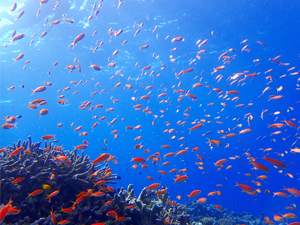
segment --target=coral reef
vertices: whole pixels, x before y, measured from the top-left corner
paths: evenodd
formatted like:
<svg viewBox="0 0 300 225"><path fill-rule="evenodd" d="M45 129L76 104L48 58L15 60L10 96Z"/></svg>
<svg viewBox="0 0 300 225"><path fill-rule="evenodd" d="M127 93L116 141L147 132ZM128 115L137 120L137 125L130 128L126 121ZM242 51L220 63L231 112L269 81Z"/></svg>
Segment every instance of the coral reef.
<svg viewBox="0 0 300 225"><path fill-rule="evenodd" d="M216 223L216 225L229 225L234 224L234 220L230 218L223 218L219 219Z"/></svg>
<svg viewBox="0 0 300 225"><path fill-rule="evenodd" d="M19 141L11 146L1 149L0 155L1 195L1 215L5 214L4 224L30 224L43 225L60 223L61 224L80 224L91 225L99 223L107 224L154 225L170 224L217 225L242 224L254 225L263 224L263 216L259 219L247 213L239 214L225 210L220 211L210 204L199 204L192 202L181 204L171 201L166 188L159 190L152 190L145 187L136 197L133 186L129 184L127 190L119 187L115 190L107 185L114 184L120 178L117 174L113 174L107 163L114 159L108 154L101 160L90 161L89 156L84 156L84 151L77 155L77 147L72 151L67 151L47 141L41 149L41 142L32 143L30 136L27 141ZM12 212L4 212L8 207Z"/></svg>
<svg viewBox="0 0 300 225"><path fill-rule="evenodd" d="M66 151L49 143L45 142L43 150L40 148L41 142L33 144L29 136L28 141L23 142L19 141L12 146L8 146L0 155L1 193L1 202L8 202L12 196L14 206L21 211L16 215L8 216L8 220L13 223L23 220L30 222L38 220L43 217L48 217L52 209L56 212L60 211L62 207L64 208L72 206L72 201L76 201L76 195L82 190L94 189L96 191L115 183L114 179L121 179L115 174L110 174L108 164L102 165L96 165L92 164L88 156L84 156L83 150L79 156L76 149L72 151ZM104 203L104 200L94 197L93 201L83 201L79 204L76 204L76 209L71 216L59 216L65 219L72 217L72 222L81 221L82 213ZM93 185L94 183L102 180L106 183L101 187ZM41 190L41 194L37 195L33 194L29 195L27 194L37 190ZM52 197L46 197L56 191L57 194ZM89 217L91 213L85 213L85 217ZM107 194L108 196L112 193L108 190ZM17 182L18 177L21 180ZM19 149L18 153L14 152Z"/></svg>
<svg viewBox="0 0 300 225"><path fill-rule="evenodd" d="M186 213L190 214L190 219L193 223L191 224L213 225L225 225L238 224L257 225L264 224L263 215L261 218L257 218L247 213L240 214L233 212L228 212L226 209L221 211L216 209L213 205L209 204L198 204L195 202L191 203L189 202L186 206L187 209Z"/></svg>
<svg viewBox="0 0 300 225"><path fill-rule="evenodd" d="M213 225L215 222L215 218L211 217L205 217L201 219L202 224L205 225Z"/></svg>
<svg viewBox="0 0 300 225"><path fill-rule="evenodd" d="M17 210L13 213L8 213L4 222L11 224L50 224L58 222L70 224L84 224L88 225L99 222L107 224L115 224L117 223L139 225L138 224L185 224L189 223L189 216L184 212L188 209L183 205L170 201L166 190L161 192L144 188L138 196L135 196L133 185L129 184L127 190L120 188L114 189L107 185L117 183L113 181L121 178L115 174L112 174L107 162L103 165L90 161L89 156L84 156L83 150L78 156L76 147L73 151L67 151L63 149L45 141L43 149L40 142L32 143L30 136L27 141L20 141L8 147L0 153L1 179L1 203L11 208ZM8 203L11 197L13 203Z"/></svg>

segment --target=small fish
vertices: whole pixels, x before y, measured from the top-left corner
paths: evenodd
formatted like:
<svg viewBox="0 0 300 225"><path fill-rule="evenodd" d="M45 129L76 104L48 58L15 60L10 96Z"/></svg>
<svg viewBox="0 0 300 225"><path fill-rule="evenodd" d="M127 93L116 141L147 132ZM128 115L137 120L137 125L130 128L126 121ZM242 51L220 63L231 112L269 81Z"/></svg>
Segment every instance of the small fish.
<svg viewBox="0 0 300 225"><path fill-rule="evenodd" d="M51 188L51 186L47 184L43 184L42 186L44 190L50 190Z"/></svg>

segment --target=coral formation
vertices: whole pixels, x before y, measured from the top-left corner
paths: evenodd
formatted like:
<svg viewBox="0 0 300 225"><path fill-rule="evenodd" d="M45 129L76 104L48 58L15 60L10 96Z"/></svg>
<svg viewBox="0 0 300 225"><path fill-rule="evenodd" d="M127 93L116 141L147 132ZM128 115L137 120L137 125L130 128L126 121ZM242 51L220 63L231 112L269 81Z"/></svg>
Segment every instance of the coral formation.
<svg viewBox="0 0 300 225"><path fill-rule="evenodd" d="M91 189L96 191L115 183L114 179L120 179L116 174L112 174L109 170L108 164L102 165L96 165L92 164L88 156L84 156L83 150L79 156L76 149L72 151L66 151L49 143L45 142L43 150L40 147L42 142L32 143L30 136L28 140L23 142L19 141L12 146L8 146L4 152L0 155L1 177L1 201L5 203L12 197L14 206L21 211L16 215L8 216L10 221L14 223L23 220L30 222L38 220L43 217L48 217L52 209L58 213L63 208L72 207L72 201L76 201L76 196L81 190L85 191ZM71 216L67 214L58 216L58 218L67 219L71 217L73 222L80 221L84 211L84 217L89 217L92 213L85 213L91 209L97 209L98 205L103 205L106 198L103 199L94 197L89 199L94 201L83 201L79 204L76 204L76 208ZM102 187L96 186L93 184L101 180L106 183ZM37 195L34 194L28 195L28 193L32 193L37 190L41 190L41 194ZM109 197L114 191L113 189L106 192ZM49 198L50 194L56 191L57 195ZM18 182L12 182L18 178L23 178ZM13 153L18 149L22 149L17 153Z"/></svg>
<svg viewBox="0 0 300 225"><path fill-rule="evenodd" d="M240 214L233 212L228 212L226 209L221 211L217 210L213 205L209 204L197 204L196 202L190 203L190 202L185 205L187 209L186 213L190 215L190 220L193 221L193 224L197 224L200 223L204 225L221 225L242 224L255 225L264 224L264 222L263 215L261 218L257 218L252 215L246 213Z"/></svg>
<svg viewBox="0 0 300 225"><path fill-rule="evenodd" d="M120 179L116 174L112 174L110 169L108 163L96 165L95 163L90 161L89 156L84 156L83 150L79 156L76 148L72 151L67 151L50 143L45 142L43 149L41 148L41 143L32 143L30 136L28 140L23 142L19 141L12 146L8 146L0 155L1 177L1 203L6 204L12 196L12 201L11 208L15 208L19 212L12 214L8 213L5 222L17 224L23 224L27 223L36 224L51 224L54 220L59 221L67 221L68 224L84 224L88 225L97 222L109 224L120 221L124 224L159 224L170 223L185 224L190 221L185 213L186 208L182 205L169 200L167 190L160 194L155 191L144 188L138 196L135 196L133 185L129 184L127 190L120 188L114 189L107 185L117 183L113 180ZM111 214L116 215L114 219Z"/></svg>
<svg viewBox="0 0 300 225"><path fill-rule="evenodd" d="M205 225L213 225L215 222L215 218L211 217L203 217L205 218L201 219L202 224Z"/></svg>
<svg viewBox="0 0 300 225"><path fill-rule="evenodd" d="M166 188L159 190L152 190L144 187L138 196L135 195L133 185L129 184L127 190L118 187L115 191L109 184L115 184L120 177L116 174L112 174L112 170L107 164L112 158L105 157L103 164L90 160L89 156L84 156L84 151L77 155L77 147L72 151L67 151L50 143L45 142L43 149L40 142L33 144L29 136L28 141L20 142L9 146L0 153L1 197L1 214L8 208L13 211L6 213L4 222L10 224L55 224L59 222L63 224L83 224L90 225L98 223L111 224L151 225L174 224L220 225L237 224L263 224L263 216L259 219L246 213L242 214L230 213L226 210L219 211L213 205L190 202L183 204L171 201Z"/></svg>

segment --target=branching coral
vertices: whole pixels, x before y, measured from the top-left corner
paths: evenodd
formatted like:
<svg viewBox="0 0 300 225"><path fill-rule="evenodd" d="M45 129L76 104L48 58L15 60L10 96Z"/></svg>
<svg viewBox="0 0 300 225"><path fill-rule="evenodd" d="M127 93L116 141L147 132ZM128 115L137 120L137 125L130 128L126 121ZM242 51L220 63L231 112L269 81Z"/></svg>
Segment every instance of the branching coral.
<svg viewBox="0 0 300 225"><path fill-rule="evenodd" d="M20 210L19 215L10 216L11 221L14 222L29 218L33 221L39 220L40 217L48 217L52 208L57 212L63 207L70 207L76 199L76 195L81 191L85 191L89 189L99 190L99 187L95 187L94 183L104 179L105 183L102 187L115 183L114 179L120 179L116 174L107 173L109 168L107 163L104 165L95 165L91 163L88 156L84 156L83 150L79 156L76 150L70 151L66 151L61 148L56 148L53 144L45 142L43 150L40 147L42 142L32 143L30 136L28 140L23 142L19 141L17 143L7 147L5 151L1 153L0 157L1 189L1 202L7 202L12 197L14 206ZM97 198L91 203L86 199L75 206L77 207L72 217L76 219L77 212L78 214L78 220L83 211L89 210L105 203L105 199ZM41 190L39 195L32 194L28 197L28 193L32 193L37 190ZM58 194L52 197L47 197L53 192ZM107 195L110 194L108 189ZM15 180L20 178L20 181Z"/></svg>

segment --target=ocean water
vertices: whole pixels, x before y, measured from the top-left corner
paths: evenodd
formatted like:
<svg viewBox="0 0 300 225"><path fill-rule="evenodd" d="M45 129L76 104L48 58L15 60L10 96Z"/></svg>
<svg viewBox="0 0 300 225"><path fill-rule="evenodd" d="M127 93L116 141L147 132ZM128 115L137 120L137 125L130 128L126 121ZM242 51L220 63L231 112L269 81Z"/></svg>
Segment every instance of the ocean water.
<svg viewBox="0 0 300 225"><path fill-rule="evenodd" d="M84 151L94 159L106 151L117 158L118 166L110 161L110 165L121 178L114 187L133 184L137 193L151 184L156 182L167 188L170 196L175 200L178 195L182 196L181 203L188 201L187 195L195 189L201 190L199 197L208 197L208 203L220 205L229 211L248 212L258 217L263 213L271 218L278 213L287 213L285 206L298 205L293 213L299 215L299 198L292 196L288 198L273 197L273 192L281 192L284 187L299 189L299 155L290 151L299 146L298 129L287 125L284 120L292 122L299 127L299 51L300 3L296 1L190 1L139 1L135 0L121 1L102 1L98 16L94 14L93 5L99 6L99 1L60 1L57 9L53 11L57 1L51 0L44 4L27 0L17 2L19 7L13 12L9 12L14 1L0 1L0 28L1 118L4 125L5 117L21 115L16 121L16 128L1 130L1 148L21 139L26 140L29 134L36 143L45 135L55 135L57 145L61 145L67 150L71 150L85 140L90 144ZM147 160L148 169L131 167L136 163L130 162L133 157L147 158L158 152L161 158L156 165ZM248 185L261 191L257 196L248 195L236 186L236 182ZM288 169L275 168L263 158L263 153L284 163ZM245 152L249 153L256 161L268 167L269 173L253 169L251 162ZM236 133L249 127L252 132L225 139L218 131L224 130L225 134ZM46 99L47 103L35 109L28 108L29 102L39 98ZM188 175L188 182L174 183L175 174ZM166 153L179 151L188 148L187 154L163 158ZM70 73L66 65L77 65L76 57L81 64L81 74L76 68ZM196 164L198 154L204 157L204 170L200 170ZM24 33L25 37L11 43L13 29L18 34ZM85 33L85 37L76 43L74 48L68 47L80 33ZM197 96L197 102L184 94L175 92L179 89L183 89L188 93ZM210 147L207 140L221 140L223 145ZM221 159L227 159L223 169L213 164ZM33 90L42 85L47 86L47 90L33 94ZM204 126L198 130L188 131L201 120ZM236 83L231 84L234 73L243 73ZM79 106L85 101L91 101L91 105L82 111ZM81 136L73 129L82 125L80 132L88 132L88 136ZM284 128L268 128L269 124L284 123ZM57 104L60 94L68 101L65 105ZM128 130L124 127L142 125L141 129ZM40 108L50 110L47 115L39 115ZM212 191L221 191L223 195L207 196ZM282 99L270 100L271 95L283 95ZM173 169L186 169L186 172L168 173ZM267 175L269 179L262 181L256 178L261 175ZM195 68L192 72L179 75L180 71ZM97 71L90 67L91 64L100 66L101 70ZM142 104L141 111L136 111L133 105ZM24 9L25 13L17 20L13 19ZM233 90L239 91L239 95L225 94ZM225 52L231 57L217 59ZM23 58L14 62L20 53L25 53ZM255 78L244 76L253 73L259 73ZM60 24L49 26L54 20L60 20ZM170 41L177 37L183 37L184 41ZM214 69L223 65L224 69L213 73ZM194 83L202 83L202 87L192 88ZM112 134L112 130L118 130L118 139ZM266 86L271 88L259 98ZM217 93L213 88L220 88L224 93ZM256 186L252 180L261 182L262 186ZM207 45L197 46L208 38ZM175 129L174 133L163 132L167 129ZM122 34L109 33L123 29ZM133 148L138 144L144 145L141 149ZM74 23L68 23L64 18L72 19ZM107 65L112 62L116 63L115 68ZM162 175L159 170L167 171L167 175ZM36 13L41 6L41 12L37 18ZM103 108L94 108L98 104L103 104ZM44 31L48 32L44 37L39 38ZM276 56L279 63L271 62ZM149 71L142 69L151 64ZM261 112L268 109L262 119ZM100 123L93 130L92 127L96 122ZM148 43L149 48L139 49ZM150 99L140 99L147 94ZM171 165L162 166L167 160ZM131 84L133 88L127 88L125 84ZM116 117L117 122L108 125ZM62 123L63 127L57 127L57 123ZM269 190L271 194L264 194L265 190ZM152 113L142 111L148 108ZM199 50L207 50L202 55ZM52 82L49 87L44 82ZM177 125L185 120L185 125ZM168 144L171 148L161 148ZM271 151L261 151L271 147ZM26 60L30 61L23 69ZM153 182L146 177L151 175ZM283 132L278 134L271 134L277 131ZM114 56L115 49L120 51ZM213 133L204 135L208 130ZM245 176L249 172L253 177ZM199 151L192 151L197 146ZM88 21L90 14L94 17ZM241 103L245 106L235 107ZM106 119L99 121L103 115ZM140 32L133 36L139 28ZM114 87L120 82L120 87ZM157 96L166 93L164 97ZM142 136L140 140L133 139ZM240 98L235 102L234 97ZM114 107L113 111L106 110ZM69 82L76 81L76 85Z"/></svg>

